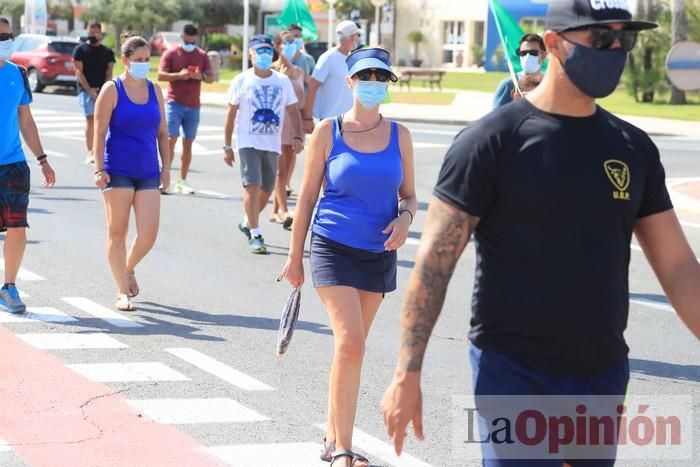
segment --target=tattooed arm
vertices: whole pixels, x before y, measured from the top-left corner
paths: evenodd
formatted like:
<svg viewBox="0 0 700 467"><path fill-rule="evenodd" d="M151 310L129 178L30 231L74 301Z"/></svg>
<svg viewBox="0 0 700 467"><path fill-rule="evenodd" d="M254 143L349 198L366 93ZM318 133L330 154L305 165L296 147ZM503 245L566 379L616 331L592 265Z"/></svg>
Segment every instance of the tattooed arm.
<svg viewBox="0 0 700 467"><path fill-rule="evenodd" d="M443 306L447 288L457 262L467 244L469 237L480 220L437 198L433 198L430 204L420 248L417 255L415 268L410 278L401 318L401 346L397 368L398 372L420 372L428 341Z"/></svg>
<svg viewBox="0 0 700 467"><path fill-rule="evenodd" d="M401 318L401 347L393 382L387 390L382 401L382 409L388 433L394 440L395 449L397 454L401 453L408 423L412 421L417 437L423 440L422 425L422 400L420 388L420 373L428 341L442 308L448 284L458 260L467 244L469 237L478 224L479 219L437 198L433 198L430 204L414 270L410 278Z"/></svg>

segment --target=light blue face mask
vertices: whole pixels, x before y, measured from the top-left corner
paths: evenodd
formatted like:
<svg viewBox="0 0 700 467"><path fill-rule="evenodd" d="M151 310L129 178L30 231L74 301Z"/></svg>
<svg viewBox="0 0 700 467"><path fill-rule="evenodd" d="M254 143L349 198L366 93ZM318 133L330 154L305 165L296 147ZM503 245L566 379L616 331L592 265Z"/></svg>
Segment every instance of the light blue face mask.
<svg viewBox="0 0 700 467"><path fill-rule="evenodd" d="M256 53L255 66L256 67L262 70L267 70L271 68L272 62L272 58L273 58L271 53Z"/></svg>
<svg viewBox="0 0 700 467"><path fill-rule="evenodd" d="M197 46L197 44L195 43L189 43L185 42L182 46L183 50L188 53L189 53L195 50Z"/></svg>
<svg viewBox="0 0 700 467"><path fill-rule="evenodd" d="M304 43L302 38L295 38L295 40L294 40L297 47L297 50L300 50L304 48Z"/></svg>
<svg viewBox="0 0 700 467"><path fill-rule="evenodd" d="M14 41L11 39L9 39L4 41L0 41L0 61L4 61L8 59L11 55L13 51L13 45Z"/></svg>
<svg viewBox="0 0 700 467"><path fill-rule="evenodd" d="M284 57L288 59L292 59L298 50L296 42L295 41L290 43L287 42L283 43L283 45L281 53Z"/></svg>
<svg viewBox="0 0 700 467"><path fill-rule="evenodd" d="M358 80L355 85L354 94L362 105L367 109L371 109L377 106L385 100L387 92L387 83L376 81L364 81Z"/></svg>
<svg viewBox="0 0 700 467"><path fill-rule="evenodd" d="M131 77L137 80L142 80L146 79L150 70L150 62L129 62L128 72Z"/></svg>

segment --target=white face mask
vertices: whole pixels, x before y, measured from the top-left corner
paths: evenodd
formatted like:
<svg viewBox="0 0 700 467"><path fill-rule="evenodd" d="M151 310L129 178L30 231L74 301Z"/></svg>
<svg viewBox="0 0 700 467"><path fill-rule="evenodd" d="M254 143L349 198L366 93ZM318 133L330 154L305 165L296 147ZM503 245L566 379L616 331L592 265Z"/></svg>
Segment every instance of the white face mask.
<svg viewBox="0 0 700 467"><path fill-rule="evenodd" d="M8 59L12 55L13 49L13 39L9 39L4 41L0 41L0 61L4 61Z"/></svg>
<svg viewBox="0 0 700 467"><path fill-rule="evenodd" d="M540 70L541 66L540 62L538 57L528 54L520 58L521 66L525 74L535 74Z"/></svg>

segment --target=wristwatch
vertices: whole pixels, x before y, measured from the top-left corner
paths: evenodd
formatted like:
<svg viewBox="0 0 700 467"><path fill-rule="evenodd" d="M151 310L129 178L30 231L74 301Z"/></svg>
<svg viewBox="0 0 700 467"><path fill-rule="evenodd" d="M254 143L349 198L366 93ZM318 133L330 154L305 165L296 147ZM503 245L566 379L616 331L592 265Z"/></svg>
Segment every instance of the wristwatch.
<svg viewBox="0 0 700 467"><path fill-rule="evenodd" d="M230 145L224 145L223 144L222 149L226 151L227 150L231 150L232 148L232 146Z"/></svg>

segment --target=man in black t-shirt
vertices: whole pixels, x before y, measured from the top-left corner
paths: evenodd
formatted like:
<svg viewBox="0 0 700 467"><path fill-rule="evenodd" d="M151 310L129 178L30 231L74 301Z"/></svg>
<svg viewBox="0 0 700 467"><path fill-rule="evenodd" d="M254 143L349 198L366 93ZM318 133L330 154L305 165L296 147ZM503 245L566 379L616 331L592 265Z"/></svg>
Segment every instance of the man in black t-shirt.
<svg viewBox="0 0 700 467"><path fill-rule="evenodd" d="M73 53L73 60L75 72L80 88L78 100L86 118L85 138L87 150L87 156L86 163L94 163L94 158L92 151L94 124L93 116L95 103L100 89L105 82L111 80L115 57L113 51L101 44L102 38L101 24L96 22L89 25L87 42L76 47Z"/></svg>
<svg viewBox="0 0 700 467"><path fill-rule="evenodd" d="M473 383L481 430L490 409L501 409L486 402L485 396L500 395L523 401L512 396L535 395L542 400L567 394L601 402L603 395L614 396L602 413L613 416L626 391L629 376L628 349L623 336L627 323L629 302L628 275L631 237L634 233L677 312L691 332L700 338L700 267L680 227L667 192L659 152L646 133L597 106L595 100L611 94L619 83L629 51L634 47L638 32L657 25L633 20L624 1L580 0L551 0L544 42L551 59L543 82L522 100L494 111L459 134L448 151L429 208L416 264L410 279L401 322L401 348L396 371L382 403L384 419L398 453L402 448L408 423L412 420L417 436L422 439L420 375L428 340L441 310L452 271L473 232L477 258L470 334ZM565 451L542 461L504 460L495 436L483 448L484 466L579 465L575 451ZM613 466L615 445L594 448L585 466Z"/></svg>

